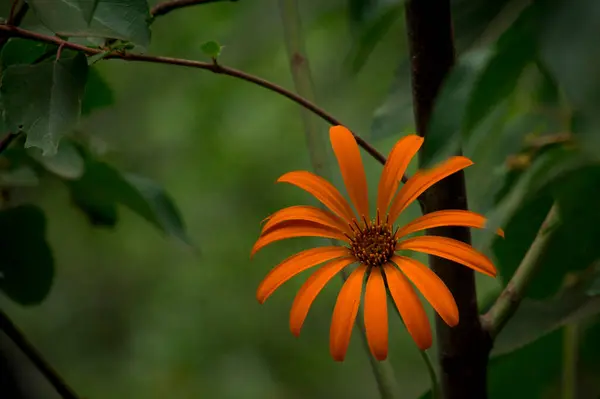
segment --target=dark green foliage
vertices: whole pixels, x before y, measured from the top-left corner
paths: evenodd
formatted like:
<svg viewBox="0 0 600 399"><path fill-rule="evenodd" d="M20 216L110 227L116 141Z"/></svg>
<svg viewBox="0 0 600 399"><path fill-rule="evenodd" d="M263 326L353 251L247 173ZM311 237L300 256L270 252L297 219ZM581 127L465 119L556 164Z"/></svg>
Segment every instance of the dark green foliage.
<svg viewBox="0 0 600 399"><path fill-rule="evenodd" d="M54 277L54 262L51 250L46 240L46 221L42 210L32 205L25 205L0 211L0 261L0 291L14 301L23 305L34 305L40 303L49 293Z"/></svg>
<svg viewBox="0 0 600 399"><path fill-rule="evenodd" d="M201 49L203 53L211 58L216 59L218 58L222 50L223 46L222 46L218 43L215 41L208 41L201 46Z"/></svg>
<svg viewBox="0 0 600 399"><path fill-rule="evenodd" d="M104 79L96 67L90 67L86 84L84 97L83 97L81 109L82 115L89 115L94 109L107 107L113 105L114 101L114 96L112 90L108 84Z"/></svg>
<svg viewBox="0 0 600 399"><path fill-rule="evenodd" d="M74 128L79 119L87 74L87 63L84 55L79 53L68 53L64 52L60 59L31 65L11 65L2 71L2 79L0 83L0 92L6 123L11 132L24 132L27 136L26 147L36 147L41 149L45 155L55 155L60 139Z"/></svg>
<svg viewBox="0 0 600 399"><path fill-rule="evenodd" d="M102 226L114 226L117 220L116 205L123 205L141 216L160 230L185 242L190 243L189 239L186 234L183 222L178 210L169 196L159 185L149 179L132 174L123 174L115 168L104 162L95 159L89 155L85 155L85 171L79 180L65 180L75 204L83 210L92 224Z"/></svg>
<svg viewBox="0 0 600 399"><path fill-rule="evenodd" d="M119 39L132 42L144 48L148 46L150 41L150 31L148 26L149 10L146 0L79 0L75 2L68 0L30 0L29 3L42 23L55 33L68 37L92 37L106 39Z"/></svg>

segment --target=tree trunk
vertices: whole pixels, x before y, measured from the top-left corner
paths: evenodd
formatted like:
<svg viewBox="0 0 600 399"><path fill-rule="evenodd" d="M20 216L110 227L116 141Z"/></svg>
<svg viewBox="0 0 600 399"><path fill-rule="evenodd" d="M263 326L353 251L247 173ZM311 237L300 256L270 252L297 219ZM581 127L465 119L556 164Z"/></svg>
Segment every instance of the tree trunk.
<svg viewBox="0 0 600 399"><path fill-rule="evenodd" d="M443 399L487 399L487 365L489 353L491 349L491 339L482 329L479 319L474 274L472 270L454 262L431 256L430 262L431 267L445 283L454 295L460 312L460 322L455 328L449 328L436 314L436 324L440 369L440 383L441 391ZM436 97L445 77L454 64L455 59L450 4L449 0L409 0L406 4L406 16L412 72L413 100L417 133L426 139L428 124ZM467 209L467 200L464 173L461 171L446 178L429 189L422 195L424 213L447 209ZM443 227L429 230L428 234L448 237L471 244L470 229L461 227Z"/></svg>

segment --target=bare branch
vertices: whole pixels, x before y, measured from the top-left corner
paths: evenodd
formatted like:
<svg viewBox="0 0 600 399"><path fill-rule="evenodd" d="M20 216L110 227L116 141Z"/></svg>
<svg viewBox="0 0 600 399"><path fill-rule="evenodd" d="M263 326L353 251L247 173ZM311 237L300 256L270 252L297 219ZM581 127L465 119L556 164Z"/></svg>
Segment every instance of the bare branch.
<svg viewBox="0 0 600 399"><path fill-rule="evenodd" d="M154 17L162 16L172 11L182 8L197 5L201 5L211 3L219 2L224 0L171 0L160 3L156 5L151 9L150 14ZM238 0L228 0L232 2L236 2Z"/></svg>
<svg viewBox="0 0 600 399"><path fill-rule="evenodd" d="M18 136L20 134L16 133L9 132L4 138L0 140L0 154L6 150L10 145Z"/></svg>
<svg viewBox="0 0 600 399"><path fill-rule="evenodd" d="M440 366L440 386L443 399L487 398L486 385L488 356L491 348L491 339L481 327L478 313L474 274L472 270L449 260L430 255L429 261L431 268L443 280L454 296L460 313L460 321L458 325L451 328L436 314L436 324L439 362ZM417 133L427 139L427 131L436 98L445 78L453 66L455 59L450 0L408 0L405 4L412 77L413 100ZM427 190L422 201L424 213L448 209L468 209L464 172L460 171L449 176ZM428 234L452 238L470 244L471 240L470 229L463 227L439 227L428 230Z"/></svg>
<svg viewBox="0 0 600 399"><path fill-rule="evenodd" d="M41 355L27 339L25 336L2 310L0 310L0 331L3 331L11 340L28 358L50 383L55 389L60 396L64 399L79 399L78 395L70 388L55 370L45 361Z"/></svg>
<svg viewBox="0 0 600 399"><path fill-rule="evenodd" d="M315 104L296 94L280 86L256 76L213 62L206 62L159 56L153 56L114 51L106 56L105 59L117 59L134 62L143 62L174 65L207 70L215 73L234 77L255 84L284 96L314 113L332 125L344 125L340 121ZM9 37L18 37L53 44L84 53L90 55L104 53L104 50L88 47L67 41L55 36L50 36L12 26L0 25L0 37L3 33ZM382 164L386 163L386 158L361 137L354 135L357 142L365 151Z"/></svg>

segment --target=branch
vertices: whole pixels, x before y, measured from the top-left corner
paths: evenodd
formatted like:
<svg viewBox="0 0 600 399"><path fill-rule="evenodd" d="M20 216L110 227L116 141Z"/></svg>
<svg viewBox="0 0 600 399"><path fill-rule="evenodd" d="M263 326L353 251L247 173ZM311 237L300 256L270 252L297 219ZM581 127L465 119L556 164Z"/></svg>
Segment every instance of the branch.
<svg viewBox="0 0 600 399"><path fill-rule="evenodd" d="M0 331L3 331L14 343L29 359L34 365L50 383L63 399L79 399L76 393L69 387L55 370L44 360L40 354L27 339L24 335L3 311L0 309Z"/></svg>
<svg viewBox="0 0 600 399"><path fill-rule="evenodd" d="M0 140L0 154L6 150L10 145L19 135L20 134L16 133L9 132L4 138Z"/></svg>
<svg viewBox="0 0 600 399"><path fill-rule="evenodd" d="M221 2L224 0L173 0L160 3L154 6L150 11L150 13L153 18L164 15L168 13L177 9L186 7L191 6L212 3L217 2ZM236 2L239 0L228 0L232 2Z"/></svg>
<svg viewBox="0 0 600 399"><path fill-rule="evenodd" d="M549 245L551 236L560 221L560 217L557 204L555 203L550 210L543 223L537 235L511 279L490 309L486 314L481 317L483 325L493 339L497 336L513 314L516 312L522 300L531 281L542 265L540 259L547 249Z"/></svg>
<svg viewBox="0 0 600 399"><path fill-rule="evenodd" d="M257 85L280 94L314 113L332 125L343 125L342 123L324 110L313 103L298 95L280 86L258 77L219 64L168 57L143 55L114 51L106 56L105 59L118 59L126 61L165 64L208 70L214 73L231 76ZM0 25L0 35L4 34L10 37L18 37L52 44L84 53L88 55L94 55L106 52L101 49L91 48L63 40L55 36L50 36L12 26ZM385 164L386 158L361 137L354 135L357 142L365 151L382 164Z"/></svg>
<svg viewBox="0 0 600 399"><path fill-rule="evenodd" d="M443 399L487 398L486 385L488 356L491 349L491 340L481 327L478 313L474 274L472 270L454 262L433 256L429 256L429 263L433 271L443 280L454 296L460 313L460 323L452 328L447 325L436 314L436 324L438 348L438 360L440 364L440 386ZM444 79L454 64L455 60L450 0L408 0L405 6L411 64L413 100L417 133L427 138L427 130L435 100ZM464 173L462 171L452 174L426 191L423 196L424 213L447 209L468 210ZM470 244L471 240L470 229L462 227L441 227L428 230L428 234L452 238Z"/></svg>

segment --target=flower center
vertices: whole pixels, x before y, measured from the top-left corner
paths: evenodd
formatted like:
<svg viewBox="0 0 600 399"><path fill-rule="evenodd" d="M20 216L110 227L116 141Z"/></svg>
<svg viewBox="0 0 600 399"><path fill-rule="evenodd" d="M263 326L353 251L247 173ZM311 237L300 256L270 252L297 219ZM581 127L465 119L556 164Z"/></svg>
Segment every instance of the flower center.
<svg viewBox="0 0 600 399"><path fill-rule="evenodd" d="M365 221L365 225L361 227L355 222L351 227L355 234L351 239L350 250L357 260L370 267L377 267L382 266L390 260L393 255L397 241L392 230L392 226L386 222L382 223L374 220L369 223Z"/></svg>

